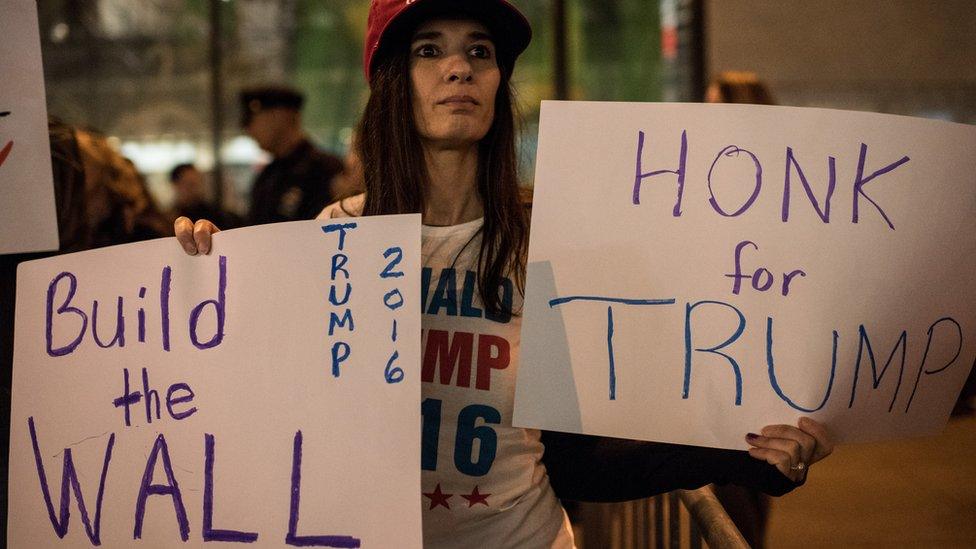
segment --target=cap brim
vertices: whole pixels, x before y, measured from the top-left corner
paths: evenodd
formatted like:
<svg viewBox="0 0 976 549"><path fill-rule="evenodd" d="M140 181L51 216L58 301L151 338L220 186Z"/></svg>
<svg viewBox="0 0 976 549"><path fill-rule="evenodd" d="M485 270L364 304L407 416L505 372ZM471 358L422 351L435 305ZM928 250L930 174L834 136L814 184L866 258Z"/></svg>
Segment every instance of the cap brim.
<svg viewBox="0 0 976 549"><path fill-rule="evenodd" d="M499 60L510 68L514 67L514 62L527 47L531 40L531 27L528 21L517 8L504 1L472 0L420 0L405 8L384 30L378 50L372 59L370 70L375 66L377 57L381 57L391 43L409 40L407 33L411 32L423 21L440 16L469 16L483 23L490 30L495 45L499 50Z"/></svg>

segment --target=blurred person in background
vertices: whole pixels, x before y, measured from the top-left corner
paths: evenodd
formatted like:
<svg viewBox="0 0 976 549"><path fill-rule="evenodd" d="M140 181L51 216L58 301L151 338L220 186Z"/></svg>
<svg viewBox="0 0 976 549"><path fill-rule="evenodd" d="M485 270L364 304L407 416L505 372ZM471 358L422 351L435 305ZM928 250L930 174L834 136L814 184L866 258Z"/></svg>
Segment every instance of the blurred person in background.
<svg viewBox="0 0 976 549"><path fill-rule="evenodd" d="M7 458L9 445L9 427L17 266L22 262L60 254L172 235L172 228L167 218L162 214L149 193L144 181L131 162L113 149L104 138L93 132L79 130L53 118L49 123L49 136L59 242L59 249L54 252L0 255L0 445L0 453L4 458L0 465L0 509L6 509L7 487ZM0 521L0 540L6 540L6 521Z"/></svg>
<svg viewBox="0 0 976 549"><path fill-rule="evenodd" d="M114 150L103 137L94 132L80 130L53 118L48 124L57 221L60 245L56 252L0 255L0 327L4 336L0 339L0 368L9 374L12 338L12 322L16 265L26 260L174 235L170 220L160 211L141 176L130 161Z"/></svg>
<svg viewBox="0 0 976 549"><path fill-rule="evenodd" d="M172 235L172 227L167 217L162 214L149 193L144 182L130 162L109 146L105 139L91 132L78 130L60 121L52 120L49 124L49 134L59 240L59 249L55 252L0 255L0 371L3 375L5 404L9 413L9 376L12 363L13 319L15 295L16 267L22 261ZM9 424L4 418L0 423L5 430Z"/></svg>
<svg viewBox="0 0 976 549"><path fill-rule="evenodd" d="M84 173L86 234L82 235L85 249L128 243L171 235L172 231L169 222L148 190L146 183L133 164L112 148L104 137L94 132L79 130L75 132Z"/></svg>
<svg viewBox="0 0 976 549"><path fill-rule="evenodd" d="M705 92L705 103L728 103L770 105L776 104L766 84L760 80L755 72L741 71L724 71L711 81Z"/></svg>
<svg viewBox="0 0 976 549"><path fill-rule="evenodd" d="M325 206L338 198L333 189L333 180L343 169L342 160L315 147L308 138L302 127L301 112L305 97L295 89L277 86L263 86L244 90L240 94L242 113L241 127L264 150L273 156L273 161L263 168L253 183L247 225L254 225L276 222L312 219Z"/></svg>
<svg viewBox="0 0 976 549"><path fill-rule="evenodd" d="M191 219L205 218L214 220L221 227L233 228L241 226L242 220L236 215L213 204L207 200L204 174L191 163L183 163L174 167L171 171L169 177L175 196L172 210L170 215L174 219L180 216L185 216Z"/></svg>

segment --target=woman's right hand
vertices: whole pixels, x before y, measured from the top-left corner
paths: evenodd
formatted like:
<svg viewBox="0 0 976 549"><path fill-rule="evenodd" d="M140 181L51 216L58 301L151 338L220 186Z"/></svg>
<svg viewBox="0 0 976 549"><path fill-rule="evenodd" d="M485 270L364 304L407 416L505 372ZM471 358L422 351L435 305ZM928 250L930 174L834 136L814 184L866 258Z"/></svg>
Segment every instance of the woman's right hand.
<svg viewBox="0 0 976 549"><path fill-rule="evenodd" d="M176 219L174 223L174 231L177 239L187 254L191 255L204 254L209 254L211 247L211 234L221 231L211 221L204 219L197 220L195 223L185 216L181 216Z"/></svg>
<svg viewBox="0 0 976 549"><path fill-rule="evenodd" d="M753 458L765 461L774 466L785 476L794 482L800 482L804 480L810 466L830 455L834 448L834 441L824 425L808 417L801 417L796 427L789 425L773 425L763 428L759 434L750 433L746 435L746 442L753 447L748 452Z"/></svg>

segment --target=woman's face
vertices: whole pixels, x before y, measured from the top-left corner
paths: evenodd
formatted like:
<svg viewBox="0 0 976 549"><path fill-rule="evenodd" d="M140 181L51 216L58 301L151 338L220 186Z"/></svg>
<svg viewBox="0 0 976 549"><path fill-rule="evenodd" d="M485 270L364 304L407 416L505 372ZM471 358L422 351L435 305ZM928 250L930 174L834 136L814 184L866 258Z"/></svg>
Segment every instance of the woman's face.
<svg viewBox="0 0 976 549"><path fill-rule="evenodd" d="M495 46L486 28L476 21L435 19L421 24L414 33L410 46L410 73L413 96L413 113L419 135L426 144L441 148L464 148L476 143L486 135L493 122L495 98L502 76L497 63Z"/></svg>

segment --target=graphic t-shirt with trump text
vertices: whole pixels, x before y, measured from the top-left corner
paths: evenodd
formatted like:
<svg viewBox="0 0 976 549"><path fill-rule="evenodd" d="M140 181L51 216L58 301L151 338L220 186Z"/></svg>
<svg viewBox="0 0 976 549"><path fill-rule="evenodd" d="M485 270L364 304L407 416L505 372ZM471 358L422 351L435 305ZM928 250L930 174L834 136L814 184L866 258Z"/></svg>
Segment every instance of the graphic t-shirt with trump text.
<svg viewBox="0 0 976 549"><path fill-rule="evenodd" d="M461 548L482 547L573 548L573 541L567 518L551 488L541 459L543 450L539 432L511 426L519 351L521 295L512 280L505 278L499 290L507 310L517 313L487 313L480 302L477 267L483 220L478 220L454 226L422 228L421 310L422 314L422 403L422 493L424 541L426 547ZM361 196L326 208L318 218L343 217L361 211Z"/></svg>

